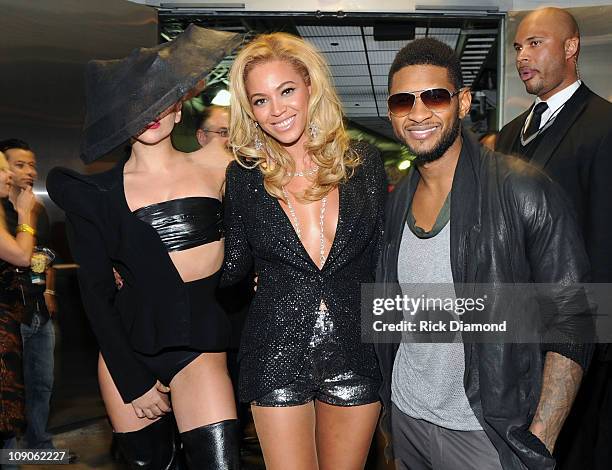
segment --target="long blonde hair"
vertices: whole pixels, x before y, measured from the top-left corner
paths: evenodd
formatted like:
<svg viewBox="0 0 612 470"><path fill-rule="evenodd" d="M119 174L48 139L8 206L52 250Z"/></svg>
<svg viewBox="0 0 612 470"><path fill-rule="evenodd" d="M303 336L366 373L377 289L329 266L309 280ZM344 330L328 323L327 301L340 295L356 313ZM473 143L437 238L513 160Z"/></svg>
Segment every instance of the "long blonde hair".
<svg viewBox="0 0 612 470"><path fill-rule="evenodd" d="M255 66L273 61L281 61L290 64L302 77L311 90L308 106L308 125L317 131L308 133L309 137L305 149L319 168L312 185L303 195L303 199L311 201L319 200L340 183L346 181L360 163L359 157L349 146L350 141L344 125L342 105L333 87L328 66L319 52L311 45L298 37L285 33L273 33L258 36L239 53L233 64L230 74L230 133L229 140L234 156L238 163L247 168L258 167L263 174L265 190L272 196L284 200L282 187L295 168L294 160L279 143L256 126L256 122L247 93L245 84L248 74ZM264 145L260 151L255 148L256 137Z"/></svg>

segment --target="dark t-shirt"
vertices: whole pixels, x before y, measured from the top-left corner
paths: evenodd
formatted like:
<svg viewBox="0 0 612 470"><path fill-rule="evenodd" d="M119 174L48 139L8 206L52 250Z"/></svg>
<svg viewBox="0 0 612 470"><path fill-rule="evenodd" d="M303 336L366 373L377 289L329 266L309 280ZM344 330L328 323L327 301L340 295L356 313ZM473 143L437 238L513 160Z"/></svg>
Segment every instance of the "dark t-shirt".
<svg viewBox="0 0 612 470"><path fill-rule="evenodd" d="M44 283L39 283L35 284L31 282L32 276L22 276L22 278L30 281L23 286L24 290L25 309L24 314L22 319L22 323L29 325L35 312L40 313L43 323L50 318L44 299L44 292L46 287ZM50 225L48 215L43 204L38 203L37 211L36 232L36 242L38 247L49 247L50 235ZM7 230L15 237L18 217L13 205L8 198L3 198L2 202L5 214ZM44 272L41 277L44 281Z"/></svg>

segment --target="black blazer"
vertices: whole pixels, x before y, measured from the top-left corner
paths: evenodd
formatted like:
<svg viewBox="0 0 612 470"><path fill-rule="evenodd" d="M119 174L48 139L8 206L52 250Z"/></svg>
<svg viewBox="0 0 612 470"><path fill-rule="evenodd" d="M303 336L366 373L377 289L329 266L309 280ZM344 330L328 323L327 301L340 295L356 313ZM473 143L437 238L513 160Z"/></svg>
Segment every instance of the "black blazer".
<svg viewBox="0 0 612 470"><path fill-rule="evenodd" d="M592 281L600 283L612 283L612 108L612 104L590 91L586 85L582 84L559 113L553 125L544 132L532 159L531 163L541 168L554 180L562 186L575 206L592 268ZM495 149L503 153L511 153L517 146L523 125L531 108L506 125L501 131Z"/></svg>
<svg viewBox="0 0 612 470"><path fill-rule="evenodd" d="M202 348L203 337L208 331L204 315L192 315L187 290L166 249L154 228L131 213L124 195L122 162L108 172L91 175L82 175L66 168L54 168L47 177L47 190L52 200L66 212L67 233L73 257L79 265L78 276L83 304L99 344L101 352L123 400L127 403L142 395L155 384L156 376L136 358L134 351L152 355L167 347L189 347L218 350L209 344ZM117 292L112 271L113 266L124 279L124 287Z"/></svg>
<svg viewBox="0 0 612 470"><path fill-rule="evenodd" d="M247 275L253 266L258 276L257 291L247 317L241 340L239 392L241 401L250 402L292 381L301 370L321 299L325 301L336 331L339 353L333 364L329 364L329 373L350 369L366 377L379 378L379 372L372 344L362 344L360 337L360 284L373 282L382 229L386 182L385 172L379 153L367 144L355 144L363 162L349 180L340 186L339 218L335 238L323 269L319 270L301 244L290 221L277 200L264 190L262 173L257 169L248 170L232 162L228 169L226 184L226 253L222 284L232 283Z"/></svg>

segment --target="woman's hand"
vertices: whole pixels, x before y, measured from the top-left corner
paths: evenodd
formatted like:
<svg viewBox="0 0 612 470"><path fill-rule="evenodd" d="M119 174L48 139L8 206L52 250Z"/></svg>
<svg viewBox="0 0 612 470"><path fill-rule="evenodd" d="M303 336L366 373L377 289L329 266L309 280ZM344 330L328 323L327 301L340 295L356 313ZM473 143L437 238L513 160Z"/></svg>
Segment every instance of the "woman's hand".
<svg viewBox="0 0 612 470"><path fill-rule="evenodd" d="M22 189L16 199L15 204L15 209L18 214L25 216L29 216L34 208L37 201L30 185L26 189Z"/></svg>
<svg viewBox="0 0 612 470"><path fill-rule="evenodd" d="M170 392L170 388L157 381L155 385L148 391L145 394L131 402L132 405L136 414L140 418L154 419L162 416L166 413L170 412L171 408L169 398L167 394Z"/></svg>

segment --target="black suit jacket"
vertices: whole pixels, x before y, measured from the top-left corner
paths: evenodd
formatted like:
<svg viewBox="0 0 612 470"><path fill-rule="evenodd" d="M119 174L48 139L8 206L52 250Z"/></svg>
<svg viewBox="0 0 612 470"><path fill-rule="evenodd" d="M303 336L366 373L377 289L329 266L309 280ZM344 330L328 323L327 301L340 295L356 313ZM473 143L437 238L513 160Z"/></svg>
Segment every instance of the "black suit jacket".
<svg viewBox="0 0 612 470"><path fill-rule="evenodd" d="M590 91L586 85L582 84L559 113L553 125L543 133L531 163L543 169L550 177L561 185L574 204L583 234L592 269L592 281L600 283L612 283L612 104ZM507 124L501 131L495 149L503 153L511 153L516 146L524 123L531 108Z"/></svg>
<svg viewBox="0 0 612 470"><path fill-rule="evenodd" d="M137 357L135 351L146 354L154 354L168 347L191 347L204 350L224 350L228 339L220 338L218 348L213 343L215 333L206 322L206 316L191 311L187 289L158 234L152 226L136 217L130 210L123 192L123 161L109 171L100 174L84 175L65 168L55 168L48 174L47 187L50 198L66 212L66 228L72 254L79 267L78 273L82 302L106 363L124 402L131 402L149 390L155 383L156 377ZM114 283L113 266L125 280L122 289L118 291Z"/></svg>
<svg viewBox="0 0 612 470"><path fill-rule="evenodd" d="M361 283L373 282L381 237L386 189L386 179L381 157L375 149L364 144L358 144L357 149L363 160L353 176L339 187L339 221L332 246L322 271L312 260L299 240L289 219L276 199L268 194L263 185L263 176L258 169L248 170L234 163L228 167L226 184L225 243L226 251L222 283L235 282L248 274L253 266L258 276L258 286L245 323L240 348L240 371L239 388L241 401L250 402L292 381L304 366L321 299L325 301L335 331L336 353L326 365L326 374L334 375L336 371L352 370L363 376L376 379L380 376L373 346L361 342L360 319Z"/></svg>

